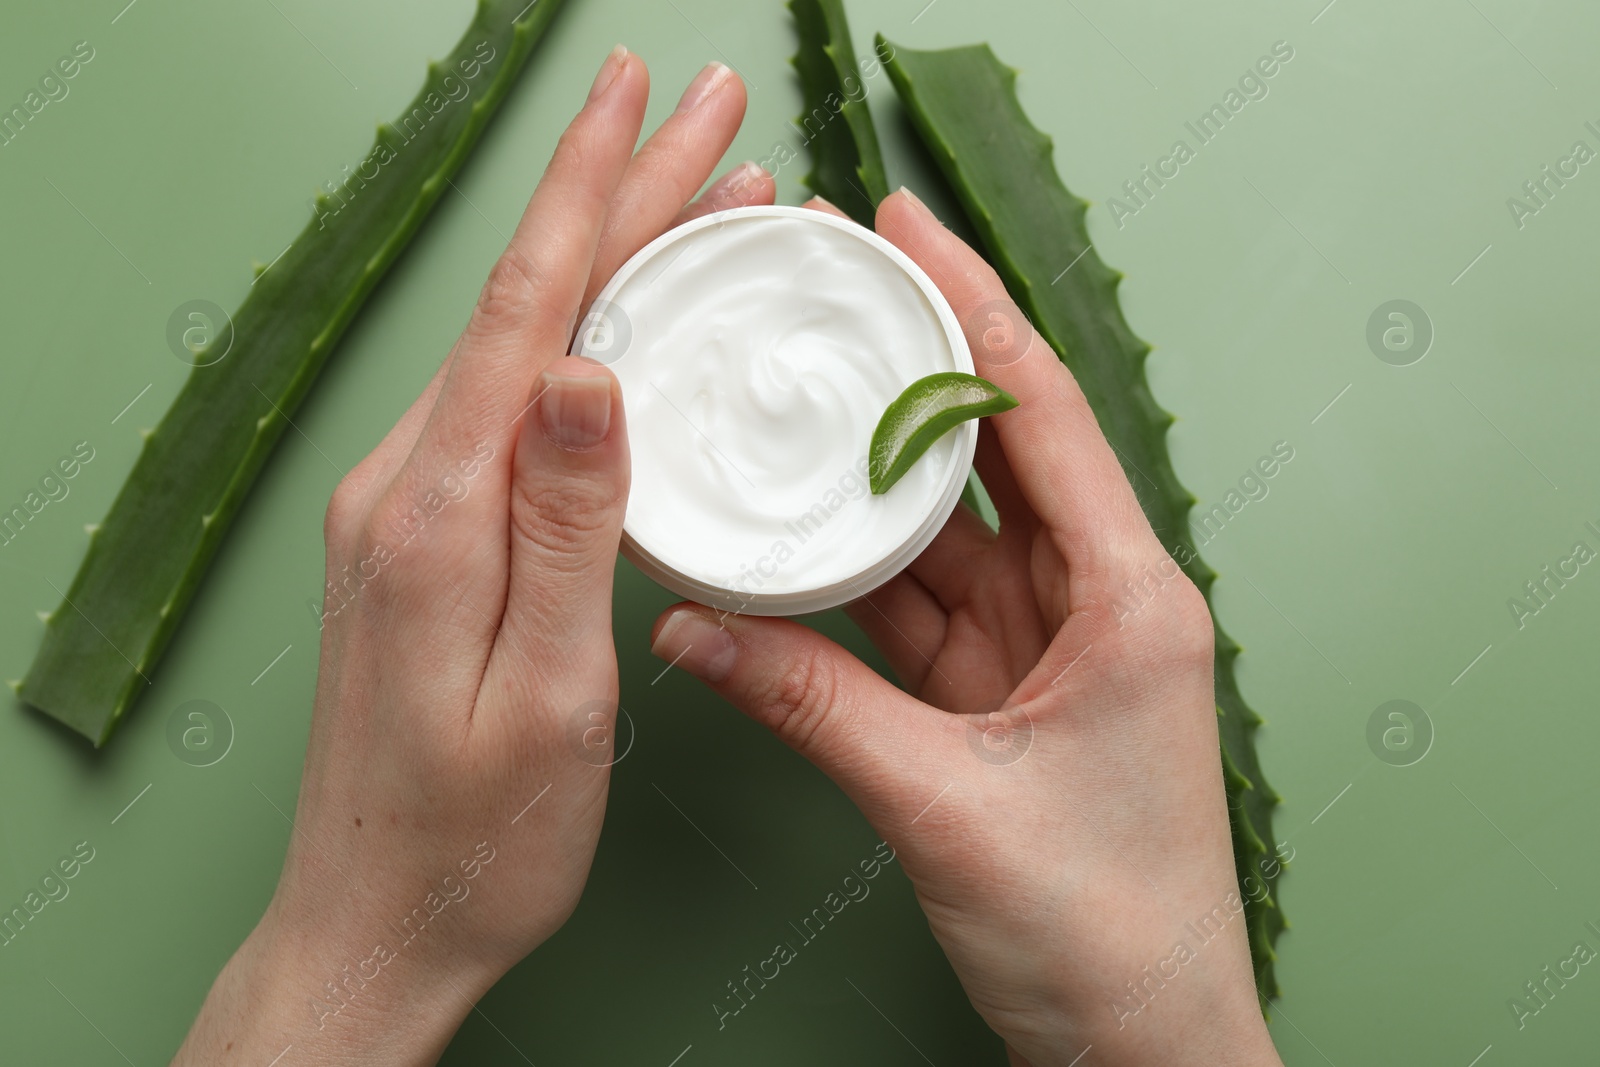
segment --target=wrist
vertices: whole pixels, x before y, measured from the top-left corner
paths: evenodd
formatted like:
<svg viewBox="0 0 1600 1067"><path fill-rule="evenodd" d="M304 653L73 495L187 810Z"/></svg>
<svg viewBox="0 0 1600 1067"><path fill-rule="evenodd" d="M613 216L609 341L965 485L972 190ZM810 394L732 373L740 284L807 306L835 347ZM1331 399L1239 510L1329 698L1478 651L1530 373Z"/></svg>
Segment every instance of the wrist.
<svg viewBox="0 0 1600 1067"><path fill-rule="evenodd" d="M427 953L396 943L394 936L381 936L362 949L355 945L375 938L324 930L285 913L277 899L219 975L175 1064L271 1062L289 1048L315 1062L338 1066L435 1064L468 1012L500 975L442 956L433 945Z"/></svg>
<svg viewBox="0 0 1600 1067"><path fill-rule="evenodd" d="M1204 1067L1221 1062L1247 1067L1281 1067L1256 995L1245 946L1241 942L1210 956L1190 956L1180 972L1129 967L1129 961L1143 956L1126 954L1085 965L1080 953L1071 965L1052 966L1040 960L1030 973L1041 982L1029 993L1011 998L1008 1012L983 1012L1005 1040L1012 1067L1062 1067L1089 1060L1107 1067L1141 1067L1158 1062L1165 1067ZM1101 980L1108 975L1125 973L1132 980L1119 984ZM1079 1058L1092 1046L1093 1057Z"/></svg>
<svg viewBox="0 0 1600 1067"><path fill-rule="evenodd" d="M1202 1022L1182 1027L1170 1027L1130 1037L1114 1031L1093 1032L1075 1027L1066 1028L1054 1036L1034 1034L1016 1040L1008 1038L1005 1045L1010 1067L1074 1067L1086 1051L1093 1048L1096 1063L1110 1067L1145 1067L1156 1062L1166 1067L1226 1063L1240 1067L1283 1067L1260 1013L1253 1020L1241 1018L1230 1023Z"/></svg>
<svg viewBox="0 0 1600 1067"><path fill-rule="evenodd" d="M1159 1062L1164 1067L1205 1067L1222 1062L1243 1067L1282 1067L1257 1001L1229 989L1192 990L1186 999L1169 998L1159 1012L1153 1002L1136 1016L1120 1013L1103 1003L1085 1004L1071 1014L1076 1024L1061 1027L1053 1039L1006 1046L1017 1067L1067 1067L1092 1045L1096 1062L1111 1067L1142 1067Z"/></svg>

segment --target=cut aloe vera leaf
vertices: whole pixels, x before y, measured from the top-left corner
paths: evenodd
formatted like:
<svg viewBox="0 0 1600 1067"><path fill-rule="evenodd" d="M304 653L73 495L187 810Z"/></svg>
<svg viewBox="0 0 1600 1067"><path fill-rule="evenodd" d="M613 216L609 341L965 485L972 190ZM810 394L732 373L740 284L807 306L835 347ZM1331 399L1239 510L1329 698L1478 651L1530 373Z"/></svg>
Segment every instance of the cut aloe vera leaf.
<svg viewBox="0 0 1600 1067"><path fill-rule="evenodd" d="M104 521L91 533L87 553L60 607L47 617L44 641L18 691L22 699L103 746L148 681L249 489L349 323L421 224L473 147L561 4L559 0L480 0L470 27L447 58L430 66L422 90L394 125L381 125L370 159L333 196L318 194L314 219L270 267L261 271L232 319L232 344L220 360L198 362L160 424L146 436L139 457Z"/></svg>
<svg viewBox="0 0 1600 1067"><path fill-rule="evenodd" d="M800 77L805 112L798 119L814 164L804 183L869 229L873 226L876 206L889 193L886 173L874 126L866 100L871 77L879 71L881 53L867 59L864 65L857 60L841 0L789 0L801 41L792 62Z"/></svg>
<svg viewBox="0 0 1600 1067"><path fill-rule="evenodd" d="M1030 123L1015 93L1016 71L1002 64L986 45L930 52L887 47L879 37L880 52L893 57L885 64L913 123L964 208L1013 298L1074 374L1125 469L1159 538L1209 601L1215 574L1198 556L1187 534L1193 497L1177 480L1165 440L1172 417L1154 401L1143 370L1150 346L1133 334L1120 310L1116 291L1121 275L1107 267L1092 248L1085 227L1085 203L1067 190L1054 168L1051 140ZM1243 702L1233 670L1240 647L1217 625L1215 679L1223 762L1235 853L1258 988L1264 996L1278 996L1273 945L1286 923L1274 895L1282 866L1272 832L1272 811L1280 799L1263 777L1253 740L1260 718Z"/></svg>
<svg viewBox="0 0 1600 1067"><path fill-rule="evenodd" d="M990 517L986 510L987 495L975 470L969 471L968 478L961 495L960 502L965 505L976 515L983 519L986 523L990 522Z"/></svg>
<svg viewBox="0 0 1600 1067"><path fill-rule="evenodd" d="M1001 412L1017 406L1017 400L1010 394L982 378L959 372L943 372L921 378L905 389L885 410L872 436L869 453L869 478L872 494L885 494L934 443L961 423Z"/></svg>

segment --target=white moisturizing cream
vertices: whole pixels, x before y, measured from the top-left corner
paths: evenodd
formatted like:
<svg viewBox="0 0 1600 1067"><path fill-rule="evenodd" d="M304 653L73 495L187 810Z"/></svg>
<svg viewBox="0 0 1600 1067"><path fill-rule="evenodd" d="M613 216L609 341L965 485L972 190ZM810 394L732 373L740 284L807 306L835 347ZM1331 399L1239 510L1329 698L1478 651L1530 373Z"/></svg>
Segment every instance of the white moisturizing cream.
<svg viewBox="0 0 1600 1067"><path fill-rule="evenodd" d="M923 272L891 244L855 223L808 209L750 206L703 217L671 231L639 252L608 282L579 332L576 352L609 365L621 382L632 457L632 484L624 526L623 553L645 573L682 596L729 611L773 615L823 610L862 596L903 569L933 538L959 500L976 446L976 422L965 423L936 443L888 493L873 497L868 488L867 453L883 409L916 379L941 371L973 371L971 357L951 307Z"/></svg>

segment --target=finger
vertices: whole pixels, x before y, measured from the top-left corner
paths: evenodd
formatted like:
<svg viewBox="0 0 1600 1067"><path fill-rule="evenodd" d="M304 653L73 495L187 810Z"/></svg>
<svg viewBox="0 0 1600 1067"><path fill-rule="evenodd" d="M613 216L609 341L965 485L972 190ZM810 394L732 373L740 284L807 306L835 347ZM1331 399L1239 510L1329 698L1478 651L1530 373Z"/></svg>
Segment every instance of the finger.
<svg viewBox="0 0 1600 1067"><path fill-rule="evenodd" d="M673 220L674 227L708 214L737 207L773 204L777 188L770 174L754 162L746 162L722 177L695 200L684 207Z"/></svg>
<svg viewBox="0 0 1600 1067"><path fill-rule="evenodd" d="M572 650L611 649L611 585L623 520L630 470L620 385L608 369L591 361L569 355L545 369L536 386L530 416L524 420L515 450L510 510L510 587L497 645L511 644L509 667L526 680L528 664L553 674L573 672Z"/></svg>
<svg viewBox="0 0 1600 1067"><path fill-rule="evenodd" d="M374 449L346 475L344 481L354 487L358 498L369 501L392 480L411 451L431 413L455 355L454 346L424 389Z"/></svg>
<svg viewBox="0 0 1600 1067"><path fill-rule="evenodd" d="M1130 486L1081 389L1041 337L1029 328L1026 341L992 349L980 319L986 306L1015 323L1026 322L991 266L947 229L913 196L902 189L879 205L877 229L915 260L936 282L967 329L977 371L1014 395L1020 405L991 419L1024 499L1049 529L1063 555L1072 560L1077 577L1093 585L1083 593L1102 597L1116 577L1146 555L1155 539ZM1024 342L1027 346L1020 354L1013 349Z"/></svg>
<svg viewBox="0 0 1600 1067"><path fill-rule="evenodd" d="M974 465L998 517L1001 536L1007 536L1013 529L1030 536L1040 523L1020 489L991 420L985 419L979 422L979 434Z"/></svg>
<svg viewBox="0 0 1600 1067"><path fill-rule="evenodd" d="M945 611L952 610L968 599L979 573L979 563L984 553L995 543L996 535L980 517L967 508L958 506L927 548L914 559L908 569L935 597Z"/></svg>
<svg viewBox="0 0 1600 1067"><path fill-rule="evenodd" d="M495 444L509 443L540 370L565 352L593 266L608 207L632 155L642 122L649 78L642 62L619 45L601 68L585 106L564 133L507 249L492 269L431 416L412 457L425 479L440 462L485 440Z"/></svg>
<svg viewBox="0 0 1600 1067"><path fill-rule="evenodd" d="M891 581L871 595L879 610L859 602L846 610L896 669L897 674L914 690L920 688L929 671L930 662L917 648L937 649L942 641L944 617L950 607L963 599L971 582L971 557L994 540L992 532L975 516L958 507L931 545L909 566L922 595L910 589L890 589ZM928 605L938 609L940 642L909 641L905 635L895 633L894 627L931 631ZM822 196L814 196L801 206L846 219L850 216Z"/></svg>
<svg viewBox="0 0 1600 1067"><path fill-rule="evenodd" d="M586 299L603 286L620 264L661 231L665 219L700 185L735 136L746 106L742 83L709 85L704 71L685 93L676 111L631 161L607 214L607 225L591 271ZM414 445L430 414L455 353L455 348L422 394L368 458L354 472L365 484L386 485ZM772 203L773 182L756 164L746 164L763 178L769 193L761 200L759 179L747 178L754 202Z"/></svg>
<svg viewBox="0 0 1600 1067"><path fill-rule="evenodd" d="M920 694L932 669L931 658L944 643L950 617L935 596L913 574L902 572L865 596L846 605L845 612L880 652L908 691Z"/></svg>
<svg viewBox="0 0 1600 1067"><path fill-rule="evenodd" d="M850 216L829 201L820 196L814 196L801 206L809 209L816 210L842 218L848 219Z"/></svg>
<svg viewBox="0 0 1600 1067"><path fill-rule="evenodd" d="M652 653L700 678L741 711L763 725L830 776L872 820L895 815L893 797L906 795L905 783L930 775L960 738L937 713L893 686L835 643L805 627L787 620L719 614L699 605L682 604L658 618L652 637Z"/></svg>
<svg viewBox="0 0 1600 1067"><path fill-rule="evenodd" d="M673 112L634 155L614 193L583 300L585 307L621 265L645 245L664 231L705 182L734 139L746 110L746 92L740 79L725 65L713 62L690 82Z"/></svg>
<svg viewBox="0 0 1600 1067"><path fill-rule="evenodd" d="M925 703L945 711L971 713L974 693L990 694L1010 692L1035 668L1048 645L1051 632L1044 630L1034 601L1033 579L1024 559L1022 567L987 568L981 579L981 596L950 612L908 571L845 607L849 615L887 659L906 688Z"/></svg>

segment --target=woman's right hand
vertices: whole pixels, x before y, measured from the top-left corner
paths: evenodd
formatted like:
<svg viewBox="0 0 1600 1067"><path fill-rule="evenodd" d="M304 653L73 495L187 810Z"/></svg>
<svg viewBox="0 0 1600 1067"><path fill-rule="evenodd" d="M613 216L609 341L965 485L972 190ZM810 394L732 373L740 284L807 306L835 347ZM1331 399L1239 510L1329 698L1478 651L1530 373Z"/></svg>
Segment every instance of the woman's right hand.
<svg viewBox="0 0 1600 1067"><path fill-rule="evenodd" d="M977 1009L1023 1064L1067 1066L1093 1046L1088 1064L1278 1064L1256 997L1229 832L1212 687L1213 630L1206 603L1155 537L1078 384L1009 299L996 273L904 190L880 205L876 228L930 274L967 328L977 370L1022 401L981 428L977 466L1001 519L998 534L960 507L930 548L905 572L851 607L852 616L890 661L910 692L896 688L837 645L793 621L735 616L684 603L657 620L652 651L697 675L833 777L901 858L933 930Z"/></svg>

